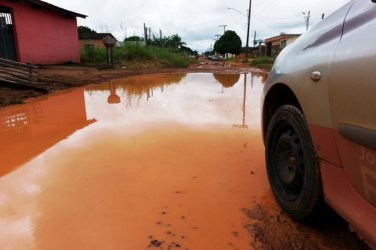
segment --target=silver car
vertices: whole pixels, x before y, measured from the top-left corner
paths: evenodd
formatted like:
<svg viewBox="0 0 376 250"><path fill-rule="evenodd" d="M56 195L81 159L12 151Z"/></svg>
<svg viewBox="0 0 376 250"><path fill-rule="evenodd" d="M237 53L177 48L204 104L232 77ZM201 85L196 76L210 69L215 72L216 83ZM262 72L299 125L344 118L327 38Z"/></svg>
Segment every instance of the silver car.
<svg viewBox="0 0 376 250"><path fill-rule="evenodd" d="M264 90L263 109L263 133L265 144L267 172L272 191L277 201L284 211L294 219L305 221L315 219L327 204L347 220L353 230L372 247L376 249L376 5L375 0L353 0L322 21L281 52L274 65Z"/></svg>

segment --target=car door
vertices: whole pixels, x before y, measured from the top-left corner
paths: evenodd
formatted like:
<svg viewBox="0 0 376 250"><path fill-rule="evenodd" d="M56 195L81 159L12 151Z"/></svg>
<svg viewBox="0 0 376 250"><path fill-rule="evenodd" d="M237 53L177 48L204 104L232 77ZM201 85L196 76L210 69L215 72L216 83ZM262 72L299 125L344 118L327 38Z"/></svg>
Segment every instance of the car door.
<svg viewBox="0 0 376 250"><path fill-rule="evenodd" d="M353 4L346 18L343 30L343 35L334 55L332 61L330 69L329 90L331 115L334 128L337 130L336 139L338 149L343 168L348 179L361 196L374 206L376 206L376 48L376 4L374 0L356 0Z"/></svg>

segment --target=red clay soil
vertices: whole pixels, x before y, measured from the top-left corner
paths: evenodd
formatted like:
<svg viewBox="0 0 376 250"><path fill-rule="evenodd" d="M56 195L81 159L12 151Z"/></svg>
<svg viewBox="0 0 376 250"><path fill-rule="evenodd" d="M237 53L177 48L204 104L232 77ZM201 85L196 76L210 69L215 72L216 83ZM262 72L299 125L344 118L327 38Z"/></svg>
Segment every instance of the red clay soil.
<svg viewBox="0 0 376 250"><path fill-rule="evenodd" d="M91 84L100 83L119 78L124 78L132 76L157 73L190 72L207 72L218 73L222 72L231 73L236 73L253 70L260 71L257 69L252 69L248 66L240 63L233 63L213 62L205 61L184 69L165 68L145 69L133 69L121 68L99 69L95 67L88 67L80 65L58 66L41 66L39 72L38 87L47 89L49 93L53 93L59 91L69 88L77 87ZM0 107L15 104L23 103L25 99L40 96L45 94L32 90L24 90L5 87L0 85Z"/></svg>
<svg viewBox="0 0 376 250"><path fill-rule="evenodd" d="M91 239L88 243L93 244L93 248L112 243L106 239L117 239L125 245L129 246L133 244L129 239L133 239L137 247L123 249L187 249L345 249L367 249L366 245L353 234L349 232L346 221L331 213L326 214L314 225L304 225L294 222L285 215L276 204L268 187L265 170L262 141L258 131L215 130L200 132L171 127L166 127L140 135L131 140L119 140L110 135L88 147L79 147L83 154L72 153L70 158L65 157L64 162L45 160L46 164L54 164L45 180L45 189L50 191L43 194L38 209L43 212L44 220L38 218L39 225L34 236L43 240L38 243L46 249L60 249L51 246L52 242L62 246L69 244L78 248L84 241L74 235L84 235ZM208 62L186 69L164 69L142 70L116 69L99 70L94 68L73 66L65 67L60 66L41 68L39 84L51 93L70 88L132 76L160 72L216 72L237 73L251 71L261 74L263 81L265 74L261 71L238 65ZM109 160L114 167L114 173L122 173L123 159L128 159L127 164L134 166L136 178L142 171L136 171L145 165L149 171L143 177L149 182L149 188L145 190L142 182L128 176L126 182L117 180L123 175L115 174L102 175L110 168L104 168L99 163ZM34 91L0 88L0 106L19 103L28 98L37 96L42 94ZM91 176L74 165L78 155L92 155L84 160L86 165L91 167ZM112 219L116 219L117 228L101 228L96 224L109 225ZM127 197L143 197L142 203L128 202ZM239 185L250 185L246 195L239 191ZM2 133L2 139L15 139L14 134ZM75 207L80 203L92 208L88 211ZM111 216L96 217L96 214L108 214L108 210L116 212ZM100 200L110 200L107 206L97 205ZM67 210L81 216L65 217ZM205 167L191 170L198 162ZM28 206L18 205L16 210L28 209ZM34 141L26 140L37 145L42 144L43 140ZM119 204L126 204L125 210L118 210ZM56 197L64 197L64 202L57 203ZM173 171L178 163L183 171ZM155 162L164 162L160 168L155 167ZM7 210L8 216L13 216L14 210ZM223 191L221 196L216 196L218 188ZM60 235L66 235L65 242L61 241ZM211 225L216 225L217 231L213 232ZM14 180L20 176L7 175ZM115 185L97 185L102 182ZM118 196L120 190L127 195ZM212 145L226 145L226 147L216 147ZM250 175L253 183L248 183ZM120 182L125 186L115 186ZM201 247L190 248L194 244ZM190 202L198 199L200 203ZM66 182L75 184L66 186ZM28 174L26 167L23 173ZM132 228L128 225L139 225ZM81 230L88 227L92 230ZM59 190L60 194L56 194L55 190ZM144 159L141 165L139 159ZM10 162L3 157L3 161ZM50 230L55 228L61 231ZM81 143L89 143L85 140Z"/></svg>

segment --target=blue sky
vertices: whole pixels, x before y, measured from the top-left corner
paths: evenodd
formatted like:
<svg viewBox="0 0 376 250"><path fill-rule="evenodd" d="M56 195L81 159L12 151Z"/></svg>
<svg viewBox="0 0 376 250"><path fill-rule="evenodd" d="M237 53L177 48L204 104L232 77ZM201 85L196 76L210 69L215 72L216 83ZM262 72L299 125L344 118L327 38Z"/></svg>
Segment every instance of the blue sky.
<svg viewBox="0 0 376 250"><path fill-rule="evenodd" d="M141 36L143 32L143 23L150 27L155 35L159 34L160 28L165 36L169 36L178 33L191 49L202 52L208 50L215 42L215 35L223 35L223 28L218 25L227 25L226 29L236 31L241 38L244 46L246 41L247 21L246 15L250 0L131 0L122 1L118 0L74 0L69 1L57 0L44 0L48 2L89 16L87 19L79 19L78 23L89 27L99 32L112 32L120 41L126 36L136 35ZM311 11L310 26L314 25L320 21L322 14L328 15L349 1L346 0L252 0L251 35L250 41L253 41L254 32L257 31L257 39L263 39L277 35L282 32L289 33L303 33L305 29L304 13ZM237 10L226 8L229 7Z"/></svg>

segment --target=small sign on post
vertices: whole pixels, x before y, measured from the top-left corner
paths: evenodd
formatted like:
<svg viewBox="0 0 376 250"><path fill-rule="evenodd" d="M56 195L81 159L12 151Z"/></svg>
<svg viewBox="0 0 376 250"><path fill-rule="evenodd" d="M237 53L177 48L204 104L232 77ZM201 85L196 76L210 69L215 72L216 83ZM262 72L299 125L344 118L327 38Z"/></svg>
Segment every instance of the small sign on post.
<svg viewBox="0 0 376 250"><path fill-rule="evenodd" d="M102 39L103 44L106 46L107 50L107 61L108 65L114 66L113 57L113 48L116 44L117 40L113 37L109 35Z"/></svg>

